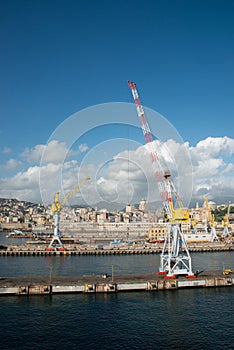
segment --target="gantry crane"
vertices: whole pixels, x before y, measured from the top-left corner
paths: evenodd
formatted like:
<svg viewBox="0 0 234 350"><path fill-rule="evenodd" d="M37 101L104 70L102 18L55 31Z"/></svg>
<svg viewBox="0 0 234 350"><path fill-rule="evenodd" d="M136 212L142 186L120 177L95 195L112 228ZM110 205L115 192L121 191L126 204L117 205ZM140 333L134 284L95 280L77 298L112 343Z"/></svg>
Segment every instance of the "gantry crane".
<svg viewBox="0 0 234 350"><path fill-rule="evenodd" d="M205 197L205 202L207 214L207 218L210 226L211 232L211 241L219 240L218 239L216 232L216 225L217 223L215 221L214 214L211 213L211 209L209 203L208 196ZM205 223L205 231L207 231L207 223Z"/></svg>
<svg viewBox="0 0 234 350"><path fill-rule="evenodd" d="M230 202L228 203L227 212L224 217L222 221L223 229L222 237L224 238L228 236L229 234L228 228L229 226L229 222L230 206Z"/></svg>
<svg viewBox="0 0 234 350"><path fill-rule="evenodd" d="M190 221L190 215L188 209L184 208L183 204L176 191L176 189L171 179L171 175L169 171L163 169L163 167L159 159L159 154L156 149L153 135L145 114L135 83L128 81L128 84L131 90L136 107L141 126L147 147L148 147L150 157L155 176L158 184L159 191L163 204L165 219L168 224L166 236L160 260L159 274L165 275L165 278L176 278L177 275L184 275L188 278L196 278L192 271L192 266L191 259L188 248L181 226L182 223ZM178 207L174 208L173 200L176 201Z"/></svg>
<svg viewBox="0 0 234 350"><path fill-rule="evenodd" d="M74 195L76 191L90 179L90 177L86 177L67 194L61 202L59 199L59 192L56 192L52 206L52 212L54 216L54 231L49 247L45 250L50 251L56 249L64 251L65 250L66 250L63 245L61 239L61 233L59 229L60 223L60 214L61 210L68 200Z"/></svg>
<svg viewBox="0 0 234 350"><path fill-rule="evenodd" d="M193 234L195 234L196 236L197 232L197 222L196 218L193 218L191 221L191 227Z"/></svg>

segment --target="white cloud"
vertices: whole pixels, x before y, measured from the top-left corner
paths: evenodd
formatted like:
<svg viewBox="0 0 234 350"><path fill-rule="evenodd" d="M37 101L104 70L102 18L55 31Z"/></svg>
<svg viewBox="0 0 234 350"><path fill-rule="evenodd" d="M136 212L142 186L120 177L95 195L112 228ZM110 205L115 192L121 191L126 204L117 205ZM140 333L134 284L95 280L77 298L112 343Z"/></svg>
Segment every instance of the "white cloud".
<svg viewBox="0 0 234 350"><path fill-rule="evenodd" d="M226 137L219 137L215 138L209 137L206 139L201 141L194 147L190 148L194 169L194 196L201 196L205 194L209 194L213 198L222 196L224 198L230 197L234 192L234 139Z"/></svg>
<svg viewBox="0 0 234 350"><path fill-rule="evenodd" d="M21 155L21 157L27 161L29 163L38 163L42 160L44 165L45 164L50 163L58 164L62 162L66 159L67 156L71 155L71 151L67 148L64 142L59 142L56 140L52 140L46 145L41 144L37 145L31 149L27 148L24 151Z"/></svg>
<svg viewBox="0 0 234 350"><path fill-rule="evenodd" d="M78 148L81 153L86 152L89 148L87 144L80 144Z"/></svg>
<svg viewBox="0 0 234 350"><path fill-rule="evenodd" d="M221 168L224 164L223 160L219 158L209 158L211 159L204 158L206 159L201 159L199 160L197 165L195 166L194 167L194 174L195 178L209 178L217 175Z"/></svg>
<svg viewBox="0 0 234 350"><path fill-rule="evenodd" d="M85 176L90 176L91 180L76 193L70 202L77 203L82 199L91 206L100 201L111 203L121 202L125 204L129 201L135 203L144 197L151 201L160 200L159 193L148 151L146 146L139 146L134 150L125 150L108 159L108 155L103 153L102 163L93 164L88 157L84 158L81 165L74 159L68 160L66 156L68 151L65 145L52 140L47 146L37 144L33 149L24 151L24 157L29 161L38 161L43 151L47 147L45 161L42 166L31 166L24 172L19 172L13 177L6 179L0 179L0 197L16 197L24 200L41 201L41 192L44 202L52 202L55 192L59 191L62 198L80 182ZM193 197L203 200L206 193L211 198L219 197L224 198L234 194L234 140L226 137L222 138L209 138L199 142L196 146L190 147L187 142L181 145L172 140L168 140L163 146L161 151L173 176L173 180L178 190L182 192L193 188ZM190 159L187 154L191 155L193 175L193 183L189 183ZM17 165L17 160L9 160L8 167L13 167ZM158 150L159 141L155 141Z"/></svg>
<svg viewBox="0 0 234 350"><path fill-rule="evenodd" d="M200 142L194 147L190 147L188 142L181 145L172 140L168 140L162 147L160 151L166 161L166 165L170 170L173 176L173 181L176 185L177 189L183 197L185 191L191 191L193 197L203 200L205 195L208 194L213 198L218 197L227 197L234 193L234 167L233 163L234 153L234 140L226 137L222 138L213 138L209 138ZM151 201L158 200L159 196L155 179L153 173L152 166L146 146L140 146L134 151L126 151L119 153L110 161L104 162L105 166L101 165L96 171L97 183L97 190L102 199L115 201L129 196L133 199L144 197ZM155 141L156 149L160 146L159 141ZM192 169L193 176L189 179L190 172ZM191 154L191 159L186 155Z"/></svg>
<svg viewBox="0 0 234 350"><path fill-rule="evenodd" d="M234 173L234 164L230 163L228 163L222 172L224 174L229 174Z"/></svg>
<svg viewBox="0 0 234 350"><path fill-rule="evenodd" d="M15 175L13 177L9 178L0 179L0 197L13 198L17 198L22 200L37 201L40 199L39 190L39 180L38 182L39 176L39 167L30 167L24 172L19 172Z"/></svg>
<svg viewBox="0 0 234 350"><path fill-rule="evenodd" d="M25 160L30 163L31 162L39 162L41 158L46 146L44 145L36 145L35 147L31 149L27 148L22 152L20 156Z"/></svg>
<svg viewBox="0 0 234 350"><path fill-rule="evenodd" d="M19 169L22 165L22 162L12 158L8 160L5 165L1 166L1 169L4 171L10 171Z"/></svg>
<svg viewBox="0 0 234 350"><path fill-rule="evenodd" d="M196 148L197 152L203 155L208 157L209 156L221 154L226 154L233 155L234 151L234 139L224 136L226 137L209 137L197 143Z"/></svg>

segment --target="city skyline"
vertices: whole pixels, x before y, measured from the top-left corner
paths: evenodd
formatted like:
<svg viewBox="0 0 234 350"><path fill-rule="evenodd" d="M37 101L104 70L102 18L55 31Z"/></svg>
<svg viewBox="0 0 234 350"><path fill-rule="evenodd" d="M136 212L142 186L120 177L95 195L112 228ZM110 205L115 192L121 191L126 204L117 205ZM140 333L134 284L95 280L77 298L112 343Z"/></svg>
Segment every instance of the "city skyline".
<svg viewBox="0 0 234 350"><path fill-rule="evenodd" d="M175 176L175 181L189 205L191 199L202 201L205 195L225 201L233 199L234 183L233 93L234 89L234 26L233 15L234 5L232 1L192 1L188 3L183 1L120 2L116 4L108 1L83 3L72 1L68 4L63 1L53 4L44 1L30 5L26 2L20 4L16 1L1 4L1 25L3 53L0 59L2 99L0 109L1 117L0 197L13 198L35 202L52 202L55 191L59 190L63 194L70 190L87 174L91 179L74 198L75 204L82 200L91 205L103 201L110 205L120 202L139 202L141 198L146 198L151 202L159 200L157 189L130 91L127 85L127 80L135 81L156 137L161 141L154 141L170 151L163 154Z"/></svg>

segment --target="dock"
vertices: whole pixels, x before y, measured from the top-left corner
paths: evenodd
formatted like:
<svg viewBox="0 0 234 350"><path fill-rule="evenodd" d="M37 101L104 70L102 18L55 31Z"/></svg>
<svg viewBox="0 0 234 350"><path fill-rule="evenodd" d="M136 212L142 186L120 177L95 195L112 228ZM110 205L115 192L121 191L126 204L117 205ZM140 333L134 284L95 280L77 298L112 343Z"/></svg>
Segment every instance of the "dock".
<svg viewBox="0 0 234 350"><path fill-rule="evenodd" d="M37 246L22 246L22 245L11 247L10 245L5 247L0 247L0 257L3 256L57 256L61 255L76 256L95 255L93 256L114 255L138 255L155 254L159 254L162 252L163 244L157 245L144 246L132 247L122 247L105 248L101 249L89 247L86 248L82 247L72 247L68 245L64 245L65 250L46 251L46 244L42 249ZM190 253L203 252L215 252L230 251L234 251L234 244L223 244L212 243L208 244L190 245L189 248Z"/></svg>
<svg viewBox="0 0 234 350"><path fill-rule="evenodd" d="M0 277L0 295L16 295L20 296L41 295L52 295L62 293L112 293L138 291L143 291L154 292L166 290L176 290L184 288L201 288L234 287L234 274L227 275L223 275L223 271L204 271L198 273L198 277L194 278L179 277L175 279L166 279L156 273L152 274L124 274L112 276L104 274L105 275L59 276L32 277L28 276L20 277Z"/></svg>

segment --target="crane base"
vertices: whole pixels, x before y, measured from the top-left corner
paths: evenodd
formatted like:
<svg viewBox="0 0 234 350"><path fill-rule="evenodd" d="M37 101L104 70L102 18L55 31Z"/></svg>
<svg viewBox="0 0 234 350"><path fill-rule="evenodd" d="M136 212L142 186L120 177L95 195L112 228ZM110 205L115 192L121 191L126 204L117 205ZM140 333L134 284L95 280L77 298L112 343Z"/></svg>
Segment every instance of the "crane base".
<svg viewBox="0 0 234 350"><path fill-rule="evenodd" d="M186 278L189 279L194 279L198 277L194 275L193 275L187 275Z"/></svg>
<svg viewBox="0 0 234 350"><path fill-rule="evenodd" d="M176 279L176 276L174 275L168 275L164 277L165 280L174 279Z"/></svg>

